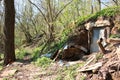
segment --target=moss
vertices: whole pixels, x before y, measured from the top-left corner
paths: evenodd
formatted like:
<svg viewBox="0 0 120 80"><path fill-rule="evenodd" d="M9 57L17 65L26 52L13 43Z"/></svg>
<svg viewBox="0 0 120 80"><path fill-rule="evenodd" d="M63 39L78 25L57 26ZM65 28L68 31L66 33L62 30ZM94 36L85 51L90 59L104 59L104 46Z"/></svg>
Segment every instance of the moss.
<svg viewBox="0 0 120 80"><path fill-rule="evenodd" d="M81 17L78 18L76 24L77 22L76 26L77 26L81 25L87 21L91 20L95 20L100 16L113 16L117 14L120 14L120 6L116 7L114 7L106 8L96 13L85 16Z"/></svg>

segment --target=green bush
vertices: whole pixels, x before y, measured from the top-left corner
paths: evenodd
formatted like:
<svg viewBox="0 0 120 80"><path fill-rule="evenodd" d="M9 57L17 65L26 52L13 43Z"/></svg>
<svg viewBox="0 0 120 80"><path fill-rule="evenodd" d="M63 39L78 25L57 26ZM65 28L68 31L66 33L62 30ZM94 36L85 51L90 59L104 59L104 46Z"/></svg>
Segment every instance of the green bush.
<svg viewBox="0 0 120 80"><path fill-rule="evenodd" d="M27 55L28 55L27 51L23 50L25 49L19 49L21 50L16 50L16 58L18 59L22 59Z"/></svg>
<svg viewBox="0 0 120 80"><path fill-rule="evenodd" d="M40 48L35 48L33 51L33 52L31 56L32 60L34 61L38 58L40 57Z"/></svg>

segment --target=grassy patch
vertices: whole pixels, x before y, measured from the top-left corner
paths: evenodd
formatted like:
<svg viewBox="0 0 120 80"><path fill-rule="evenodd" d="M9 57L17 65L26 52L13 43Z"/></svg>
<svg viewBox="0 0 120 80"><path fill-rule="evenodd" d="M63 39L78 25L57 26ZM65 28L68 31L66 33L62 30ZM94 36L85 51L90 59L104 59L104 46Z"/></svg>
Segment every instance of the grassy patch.
<svg viewBox="0 0 120 80"><path fill-rule="evenodd" d="M41 58L37 58L37 60L33 62L34 64L43 68L47 68L49 65L50 67L50 65L52 61L50 58L42 57Z"/></svg>
<svg viewBox="0 0 120 80"><path fill-rule="evenodd" d="M65 75L64 80L75 80L75 78L77 74L77 69L80 67L84 65L85 64L77 64L72 66L71 66L66 69L65 71Z"/></svg>
<svg viewBox="0 0 120 80"><path fill-rule="evenodd" d="M57 74L57 78L54 80L75 80L75 78L77 75L78 74L77 69L83 66L85 64L83 63L79 64L77 64L70 66L66 67L66 66L61 68L58 70L56 76Z"/></svg>

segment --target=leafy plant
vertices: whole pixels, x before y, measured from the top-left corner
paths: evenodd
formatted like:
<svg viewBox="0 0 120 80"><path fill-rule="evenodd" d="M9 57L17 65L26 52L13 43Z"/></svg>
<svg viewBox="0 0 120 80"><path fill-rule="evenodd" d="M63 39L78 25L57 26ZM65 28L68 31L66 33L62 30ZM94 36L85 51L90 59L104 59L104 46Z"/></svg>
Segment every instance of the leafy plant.
<svg viewBox="0 0 120 80"><path fill-rule="evenodd" d="M18 59L22 59L27 55L28 55L27 51L23 50L25 49L19 49L21 50L16 50L16 58Z"/></svg>
<svg viewBox="0 0 120 80"><path fill-rule="evenodd" d="M35 48L33 51L33 52L31 56L32 60L34 61L38 58L40 57L40 48Z"/></svg>

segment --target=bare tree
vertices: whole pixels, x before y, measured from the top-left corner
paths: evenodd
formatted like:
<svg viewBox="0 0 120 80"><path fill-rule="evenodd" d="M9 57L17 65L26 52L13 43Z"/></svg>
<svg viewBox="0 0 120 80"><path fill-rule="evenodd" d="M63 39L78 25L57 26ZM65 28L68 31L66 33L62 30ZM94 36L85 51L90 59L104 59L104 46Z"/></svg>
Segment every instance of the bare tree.
<svg viewBox="0 0 120 80"><path fill-rule="evenodd" d="M97 0L99 5L99 12L101 9L101 0Z"/></svg>
<svg viewBox="0 0 120 80"><path fill-rule="evenodd" d="M111 0L116 4L114 5L119 6L119 1L117 0Z"/></svg>
<svg viewBox="0 0 120 80"><path fill-rule="evenodd" d="M14 33L15 19L15 11L14 4L14 0L4 0L5 10L5 15L4 30L4 38L5 48L4 61L4 65L10 64L11 63L15 61L16 60L15 55L14 39Z"/></svg>
<svg viewBox="0 0 120 80"><path fill-rule="evenodd" d="M43 17L46 23L47 23L49 34L48 38L50 42L53 42L54 38L54 27L55 27L54 23L57 19L61 13L73 0L72 0L65 5L59 10L56 12L55 11L55 6L53 6L52 1L48 0L46 0L47 6L47 13L43 13L45 12L41 10L43 9L39 8L39 6L38 6L30 0L27 0L32 4L39 10Z"/></svg>

